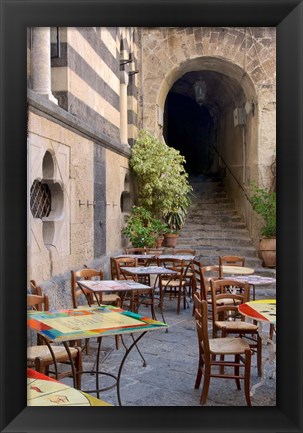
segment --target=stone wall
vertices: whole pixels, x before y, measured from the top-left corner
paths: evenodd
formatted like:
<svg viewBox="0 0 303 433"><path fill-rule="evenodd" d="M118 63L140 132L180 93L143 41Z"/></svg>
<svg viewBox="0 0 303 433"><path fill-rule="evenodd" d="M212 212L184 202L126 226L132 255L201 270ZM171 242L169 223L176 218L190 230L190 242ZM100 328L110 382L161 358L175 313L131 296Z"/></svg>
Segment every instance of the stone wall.
<svg viewBox="0 0 303 433"><path fill-rule="evenodd" d="M71 306L70 271L81 268L85 265L103 269L107 278L110 276L109 267L109 256L121 252L123 247L121 232L125 214L121 212L120 197L128 186L128 170L129 148L103 140L85 125L81 125L74 117L59 107L29 92L29 119L28 126L29 164L30 168L28 181L30 190L35 180L53 184L60 184L63 196L62 205L58 201L52 191L52 215L43 217L34 217L32 211L33 205L32 200L28 214L30 229L30 235L28 247L28 280L33 279L42 286L44 292L49 295L51 308L55 308ZM53 169L46 170L45 160L53 160ZM50 223L53 230L49 234L46 229Z"/></svg>

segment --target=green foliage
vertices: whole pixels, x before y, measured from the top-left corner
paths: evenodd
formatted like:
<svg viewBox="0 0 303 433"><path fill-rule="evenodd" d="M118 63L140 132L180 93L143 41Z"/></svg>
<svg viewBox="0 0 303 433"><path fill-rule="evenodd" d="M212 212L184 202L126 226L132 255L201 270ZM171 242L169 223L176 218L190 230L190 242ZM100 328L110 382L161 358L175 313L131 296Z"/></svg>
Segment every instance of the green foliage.
<svg viewBox="0 0 303 433"><path fill-rule="evenodd" d="M165 215L164 219L171 232L176 233L181 230L184 225L187 213L187 209L182 207L180 207L178 211L173 212L169 212Z"/></svg>
<svg viewBox="0 0 303 433"><path fill-rule="evenodd" d="M276 237L276 192L271 191L267 189L258 187L254 183L251 185L252 193L251 200L254 211L260 215L264 220L264 225L261 230L261 235L268 238L272 237Z"/></svg>
<svg viewBox="0 0 303 433"><path fill-rule="evenodd" d="M160 220L153 217L151 212L146 209L142 207L137 206L133 206L131 214L128 219L123 229L122 228L122 233L129 239L134 247L153 247L156 243L156 241L159 235L167 231L167 227L165 223Z"/></svg>
<svg viewBox="0 0 303 433"><path fill-rule="evenodd" d="M132 149L132 155L130 161L130 165L136 175L138 182L138 204L143 207L152 212L157 218L162 219L169 213L179 213L181 208L185 215L190 202L189 194L193 190L188 181L188 175L184 168L185 159L178 150L168 146L164 143L157 139L145 130L141 130L135 143Z"/></svg>

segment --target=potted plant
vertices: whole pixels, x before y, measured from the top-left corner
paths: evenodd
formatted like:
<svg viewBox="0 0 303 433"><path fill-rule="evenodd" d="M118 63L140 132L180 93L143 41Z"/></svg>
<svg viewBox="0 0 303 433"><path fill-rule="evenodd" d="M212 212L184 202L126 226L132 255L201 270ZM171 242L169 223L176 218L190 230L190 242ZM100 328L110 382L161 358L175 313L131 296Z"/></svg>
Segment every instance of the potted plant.
<svg viewBox="0 0 303 433"><path fill-rule="evenodd" d="M170 247L175 247L177 243L177 240L179 236L179 232L182 228L184 226L187 213L187 208L181 207L180 208L167 212L164 217L165 222L167 225L168 229L164 236L165 242L165 246Z"/></svg>
<svg viewBox="0 0 303 433"><path fill-rule="evenodd" d="M135 143L132 149L132 154L130 160L130 165L136 177L138 186L138 204L151 212L154 217L167 223L167 226L173 230L175 234L183 226L190 201L189 195L193 189L188 181L188 175L184 169L185 158L181 155L179 151L161 141L145 130L141 130ZM178 219L182 218L182 224L176 225Z"/></svg>
<svg viewBox="0 0 303 433"><path fill-rule="evenodd" d="M132 209L131 214L128 218L125 225L122 230L122 232L131 242L133 247L155 247L157 243L157 240L160 234L165 232L167 228L166 224L160 220L153 217L151 212L143 207L139 206L133 206Z"/></svg>
<svg viewBox="0 0 303 433"><path fill-rule="evenodd" d="M265 188L258 187L254 184L252 184L252 189L251 202L254 211L262 217L264 223L260 230L262 237L259 244L259 253L262 260L266 267L276 267L276 192Z"/></svg>

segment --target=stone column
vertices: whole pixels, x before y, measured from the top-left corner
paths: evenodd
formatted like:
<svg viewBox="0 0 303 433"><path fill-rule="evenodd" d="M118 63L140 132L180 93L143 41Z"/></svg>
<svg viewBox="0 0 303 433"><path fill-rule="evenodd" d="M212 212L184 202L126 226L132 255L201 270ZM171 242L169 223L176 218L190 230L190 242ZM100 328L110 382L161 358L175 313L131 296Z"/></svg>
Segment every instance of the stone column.
<svg viewBox="0 0 303 433"><path fill-rule="evenodd" d="M129 78L127 72L123 71L121 71L120 76L120 140L122 144L127 144L128 146L128 118L127 113L128 109L127 98L127 88L129 80Z"/></svg>
<svg viewBox="0 0 303 433"><path fill-rule="evenodd" d="M50 38L50 27L33 27L32 30L31 64L32 87L35 92L39 94L47 97L48 99L58 105L57 99L53 95L51 91L51 61Z"/></svg>

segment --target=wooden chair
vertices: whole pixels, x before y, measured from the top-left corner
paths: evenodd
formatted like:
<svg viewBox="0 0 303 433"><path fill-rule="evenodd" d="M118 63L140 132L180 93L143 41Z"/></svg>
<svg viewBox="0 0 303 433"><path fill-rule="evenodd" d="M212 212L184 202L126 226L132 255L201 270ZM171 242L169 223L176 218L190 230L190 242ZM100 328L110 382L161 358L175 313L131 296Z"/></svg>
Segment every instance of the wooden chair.
<svg viewBox="0 0 303 433"><path fill-rule="evenodd" d="M164 248L146 248L146 253L155 256L154 259L149 260L148 265L149 266L157 266L158 264L158 256L162 255L160 254L165 254L166 252Z"/></svg>
<svg viewBox="0 0 303 433"><path fill-rule="evenodd" d="M244 267L245 265L245 257L237 256L232 256L234 255L226 256L228 255L224 256L219 256L219 257L220 277L224 277L224 272L223 274L222 266L240 266Z"/></svg>
<svg viewBox="0 0 303 433"><path fill-rule="evenodd" d="M83 292L77 283L77 280L90 280L96 278L102 280L104 276L103 272L85 267L77 271L71 271L71 288L72 294L73 308L80 308L84 306L87 307L87 304L83 305L79 305L78 302L79 298L84 296ZM101 292L97 294L97 295L101 304L117 305L120 308L122 304L121 299L117 294L105 294ZM90 291L83 288L85 294L88 298L91 305L98 303ZM120 345L119 340L119 336L115 336L116 344L116 348L119 349ZM89 350L89 340L86 340L85 346L87 354ZM77 341L77 344L81 346L81 341Z"/></svg>
<svg viewBox="0 0 303 433"><path fill-rule="evenodd" d="M193 280L193 274L191 268L191 262L187 262L187 264L185 272L188 290L188 293L191 300L192 298L194 281ZM183 248L174 248L172 252L173 255L184 254L186 254L194 256L196 255L196 251L195 249Z"/></svg>
<svg viewBox="0 0 303 433"><path fill-rule="evenodd" d="M126 254L139 255L146 255L147 253L146 247L136 247L132 248L126 248L125 251ZM148 261L145 260L147 259L138 258L138 265L140 266L144 266Z"/></svg>
<svg viewBox="0 0 303 433"><path fill-rule="evenodd" d="M72 372L71 370L59 372L57 368L55 369L55 373L50 371L48 367L57 363L70 363L67 351L63 346L51 345L50 346L55 358L55 361L50 350L46 344L36 344L38 345L27 347L27 363L29 367L34 367L39 372L43 374L49 375L50 373L54 374L57 380L64 377L71 376ZM33 309L39 311L48 311L49 307L49 303L47 295L42 296L29 294L27 297L27 305L28 309ZM69 349L75 365L76 372L82 372L82 356L81 349L77 347L70 347ZM81 388L81 374L77 374L76 381L77 390ZM42 338L37 340L42 342Z"/></svg>
<svg viewBox="0 0 303 433"><path fill-rule="evenodd" d="M193 269L195 281L195 290L199 291L202 299L207 301L208 305L208 318L212 321L212 304L210 284L210 279L214 278L215 279L219 278L220 273L219 270L219 266L211 265L206 266L202 266L201 262L196 261ZM193 314L194 316L194 309Z"/></svg>
<svg viewBox="0 0 303 433"><path fill-rule="evenodd" d="M247 406L251 406L250 391L251 357L251 351L248 343L239 338L221 338L209 339L208 333L207 302L201 299L198 292L194 293L195 316L199 348L199 361L197 374L194 388L198 389L203 375L204 378L200 404L204 405L207 400L210 382L211 377L220 378L235 379L237 388L241 390L240 380L244 380L244 389ZM217 360L217 355L224 356L225 360ZM242 367L244 369L243 374L239 374ZM225 359L231 356L235 359ZM219 366L221 371L218 372L217 367Z"/></svg>
<svg viewBox="0 0 303 433"><path fill-rule="evenodd" d="M97 270L88 268L84 268L77 271L71 271L71 288L72 292L73 308L81 307L81 305L78 305L78 300L80 296L83 296L83 292L77 283L77 280L90 280L96 278L100 280L104 280L104 275L102 271ZM100 292L97 296L99 297L99 303L121 306L121 301L120 297L116 294L105 294ZM97 303L90 291L84 289L85 292L89 299L91 304Z"/></svg>
<svg viewBox="0 0 303 433"><path fill-rule="evenodd" d="M133 280L133 278L134 277L124 274L120 267L133 267L133 266L137 267L138 265L138 259L133 257L128 257L126 256L124 257L111 258L111 273L112 279L121 280Z"/></svg>
<svg viewBox="0 0 303 433"><path fill-rule="evenodd" d="M173 296L177 297L177 314L180 314L180 310L181 298L183 298L183 305L185 310L187 306L186 297L186 285L185 270L186 266L184 260L176 258L158 259L159 266L165 267L174 271L176 271L176 275L171 278L166 275L159 275L160 301L163 309L163 303L165 295L169 292L170 300Z"/></svg>
<svg viewBox="0 0 303 433"><path fill-rule="evenodd" d="M131 248L126 248L125 251L126 254L146 254L146 247L135 247Z"/></svg>
<svg viewBox="0 0 303 433"><path fill-rule="evenodd" d="M134 277L130 275L125 274L121 269L122 266L129 267L135 267L139 266L138 258L133 257L120 257L111 259L112 267L112 276L119 280L134 280L141 283L151 287L150 275L145 275ZM140 305L150 306L151 310L152 317L155 318L156 317L154 307L154 299L153 290L139 290L135 292L132 291L130 296L123 298L123 309L127 305L131 311L137 311Z"/></svg>
<svg viewBox="0 0 303 433"><path fill-rule="evenodd" d="M248 340L250 348L257 353L257 363L258 375L261 376L262 352L262 340L258 332L258 325L245 321L245 317L238 312L238 305L247 302L249 298L249 284L247 283L235 281L231 279L217 279L219 280L210 279L212 302L213 314L213 338L216 338L220 334L223 338L230 334L237 335Z"/></svg>
<svg viewBox="0 0 303 433"><path fill-rule="evenodd" d="M33 280L30 280L30 286L31 294L35 294L37 295L42 296L42 291L41 287L37 285L35 280L31 279Z"/></svg>
<svg viewBox="0 0 303 433"><path fill-rule="evenodd" d="M178 248L174 248L172 252L173 255L180 254L187 254L195 256L196 254L196 250L194 249L189 249L183 248L185 249Z"/></svg>

